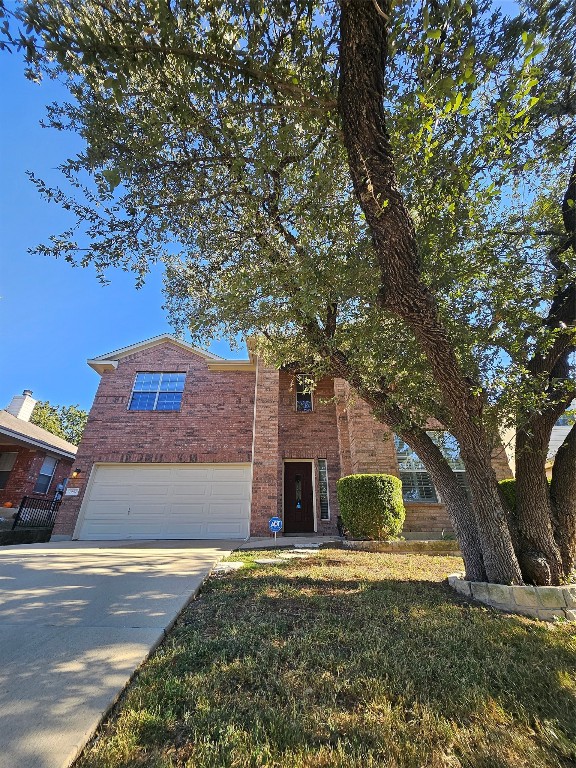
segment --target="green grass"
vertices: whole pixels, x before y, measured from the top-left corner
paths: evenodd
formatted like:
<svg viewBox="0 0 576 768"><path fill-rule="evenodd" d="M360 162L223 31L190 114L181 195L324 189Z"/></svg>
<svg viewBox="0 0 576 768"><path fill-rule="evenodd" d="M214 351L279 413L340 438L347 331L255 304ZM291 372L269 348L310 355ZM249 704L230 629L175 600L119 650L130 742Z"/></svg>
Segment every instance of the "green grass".
<svg viewBox="0 0 576 768"><path fill-rule="evenodd" d="M183 614L173 632L143 668L115 712L80 759L77 768L125 768L129 766L207 768L371 768L376 766L411 768L538 768L576 765L576 630L568 623L551 625L498 613L459 598L445 585L445 574L461 569L461 560L448 556L393 555L323 550L309 559L257 567L252 560L272 553L242 553L231 557L252 563L245 569L207 581L200 597Z"/></svg>

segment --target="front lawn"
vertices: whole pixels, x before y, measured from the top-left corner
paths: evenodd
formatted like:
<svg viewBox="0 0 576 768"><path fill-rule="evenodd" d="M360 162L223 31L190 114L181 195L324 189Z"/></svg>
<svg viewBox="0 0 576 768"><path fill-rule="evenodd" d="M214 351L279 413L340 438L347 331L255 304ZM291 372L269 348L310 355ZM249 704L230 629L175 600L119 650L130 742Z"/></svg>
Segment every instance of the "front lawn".
<svg viewBox="0 0 576 768"><path fill-rule="evenodd" d="M323 550L304 560L280 560L274 565L255 565L252 560L275 555L265 552L236 554L230 559L251 563L247 568L208 581L165 642L143 668L111 718L78 762L78 768L145 766L149 768L254 768L261 766L284 768L505 768L575 766L576 753L576 630L570 624L548 624L501 614L458 598L445 583L446 574L462 569L461 560L450 556L394 555Z"/></svg>

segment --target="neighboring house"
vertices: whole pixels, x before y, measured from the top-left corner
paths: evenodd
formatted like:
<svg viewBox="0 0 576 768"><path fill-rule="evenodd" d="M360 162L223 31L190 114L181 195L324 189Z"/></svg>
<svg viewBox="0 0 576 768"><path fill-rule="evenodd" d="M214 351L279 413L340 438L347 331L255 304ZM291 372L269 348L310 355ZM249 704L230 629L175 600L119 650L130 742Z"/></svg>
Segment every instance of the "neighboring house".
<svg viewBox="0 0 576 768"><path fill-rule="evenodd" d="M76 452L76 446L38 426L29 422L36 401L29 390L25 390L22 395L15 396L6 410L0 410L0 498L1 516L12 516L11 507L15 513L24 495L45 499L53 499L57 486L69 477Z"/></svg>
<svg viewBox="0 0 576 768"><path fill-rule="evenodd" d="M336 480L344 475L361 472L387 472L402 477L407 510L406 531L440 531L451 527L444 506L420 462L403 444L396 445L390 430L374 419L368 406L341 380L321 379L311 394L300 376L266 366L251 352L248 360L224 360L166 334L87 361L102 376L74 465L74 471L56 521L53 538L103 539L238 538L268 534L268 518L277 515L283 519L285 534L307 533L334 534L337 530ZM447 433L435 433L465 486L465 477L455 444ZM493 461L499 477L511 476L503 449Z"/></svg>
<svg viewBox="0 0 576 768"><path fill-rule="evenodd" d="M568 435L574 422L573 413L576 412L576 400L572 402L568 411L559 418L552 430L547 456L546 469L547 477L551 478L554 459L558 450Z"/></svg>

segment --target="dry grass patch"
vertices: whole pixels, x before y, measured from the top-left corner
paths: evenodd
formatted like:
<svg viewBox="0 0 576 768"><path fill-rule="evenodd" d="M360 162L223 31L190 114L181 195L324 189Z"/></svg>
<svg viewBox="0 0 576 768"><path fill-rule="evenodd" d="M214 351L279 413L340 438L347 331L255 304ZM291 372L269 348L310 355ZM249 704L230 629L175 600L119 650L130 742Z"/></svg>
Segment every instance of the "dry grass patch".
<svg viewBox="0 0 576 768"><path fill-rule="evenodd" d="M397 555L323 550L306 560L279 560L278 565L253 565L253 560L273 553L240 553L231 558L247 560L248 568L207 581L200 598L185 611L172 633L145 666L112 717L78 762L78 768L273 768L517 768L574 767L576 758L576 631L568 624L550 625L497 613L459 598L445 585L445 575L461 568L461 561L451 556Z"/></svg>

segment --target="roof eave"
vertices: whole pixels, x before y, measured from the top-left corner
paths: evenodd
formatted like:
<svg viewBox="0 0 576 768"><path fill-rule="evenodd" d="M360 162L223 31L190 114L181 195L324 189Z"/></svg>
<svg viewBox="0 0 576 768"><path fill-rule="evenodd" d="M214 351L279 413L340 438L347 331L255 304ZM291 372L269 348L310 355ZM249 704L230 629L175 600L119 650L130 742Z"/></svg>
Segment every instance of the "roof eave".
<svg viewBox="0 0 576 768"><path fill-rule="evenodd" d="M44 441L38 440L35 439L5 427L0 427L0 433L18 441L44 449L70 459L74 460L77 453L64 450Z"/></svg>
<svg viewBox="0 0 576 768"><path fill-rule="evenodd" d="M106 371L110 371L116 369L118 366L118 360L112 360L102 361L98 359L87 359L87 364L92 368L99 374L102 375Z"/></svg>
<svg viewBox="0 0 576 768"><path fill-rule="evenodd" d="M256 371L256 365L254 360L226 360L224 361L208 362L207 364L209 371L214 372L243 371Z"/></svg>

